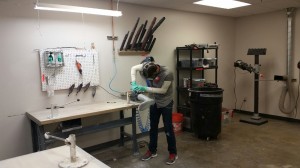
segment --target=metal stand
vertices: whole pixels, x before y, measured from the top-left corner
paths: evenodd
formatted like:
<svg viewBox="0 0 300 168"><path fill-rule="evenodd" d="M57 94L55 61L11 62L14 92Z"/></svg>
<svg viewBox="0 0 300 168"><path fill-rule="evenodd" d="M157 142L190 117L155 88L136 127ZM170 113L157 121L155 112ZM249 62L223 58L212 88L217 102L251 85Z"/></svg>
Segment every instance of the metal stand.
<svg viewBox="0 0 300 168"><path fill-rule="evenodd" d="M264 124L268 122L269 121L260 117L258 112L259 96L259 73L255 73L254 88L254 113L252 117L250 118L244 119L240 119L240 122L242 122L256 125L260 125ZM255 65L259 66L259 55L264 55L266 54L266 50L265 48L263 49L248 49L248 51L247 55L255 55Z"/></svg>
<svg viewBox="0 0 300 168"><path fill-rule="evenodd" d="M76 141L75 134L73 134L69 135L69 137L65 139L51 135L50 136L49 132L46 132L44 135L46 139L52 138L58 140L63 141L67 144L66 145L70 146L70 158L67 158L60 162L58 165L60 168L80 168L88 164L89 161L88 160L84 158L80 158L76 156Z"/></svg>

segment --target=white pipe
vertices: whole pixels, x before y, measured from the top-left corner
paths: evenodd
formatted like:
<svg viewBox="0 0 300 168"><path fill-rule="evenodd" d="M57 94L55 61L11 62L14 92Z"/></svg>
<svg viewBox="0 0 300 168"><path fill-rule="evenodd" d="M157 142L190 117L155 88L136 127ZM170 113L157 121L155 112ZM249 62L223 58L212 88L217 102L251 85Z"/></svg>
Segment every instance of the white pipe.
<svg viewBox="0 0 300 168"><path fill-rule="evenodd" d="M296 8L287 8L287 14L288 20L287 25L288 35L287 58L287 66L286 85L283 87L279 101L279 108L281 111L282 112L286 114L290 114L294 111L296 104L293 88L292 81L292 71L291 66L292 58L292 52L293 38L292 40L293 34L292 35L293 28L292 22L293 24L293 17L295 9ZM285 101L287 93L289 96L289 100L288 107L285 107Z"/></svg>
<svg viewBox="0 0 300 168"><path fill-rule="evenodd" d="M139 98L137 99L143 102L139 105L138 110L141 111L145 110L146 109L150 108L151 105L155 104L155 101L152 99L142 94L138 94L137 98Z"/></svg>

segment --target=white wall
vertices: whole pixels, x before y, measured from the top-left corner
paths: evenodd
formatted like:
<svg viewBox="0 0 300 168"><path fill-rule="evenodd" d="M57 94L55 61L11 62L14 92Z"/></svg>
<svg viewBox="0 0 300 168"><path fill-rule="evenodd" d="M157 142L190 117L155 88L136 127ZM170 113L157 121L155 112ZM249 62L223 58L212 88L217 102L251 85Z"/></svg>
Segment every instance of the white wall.
<svg viewBox="0 0 300 168"><path fill-rule="evenodd" d="M281 94L282 88L285 84L282 82L273 81L275 75L286 75L287 61L287 18L285 10L276 12L240 18L236 22L236 40L235 61L240 59L249 64L254 64L254 56L246 56L248 48L267 48L267 55L261 56L259 59L261 66L261 73L265 76L260 80L268 80L266 81L259 82L259 112L262 113L286 117L295 117L294 115L288 115L284 114L280 111L278 106L280 94ZM254 111L254 75L238 69L237 72L236 82L237 87L236 88L238 101L237 102L237 110L241 107L243 98L247 96L247 102L243 105L242 110L250 111ZM294 85L294 93L296 97L298 92L297 88L299 80L299 71L297 68L297 63L300 58L300 54L299 44L300 34L299 30L300 24L300 13L296 12L294 20L295 21L294 32L294 50L292 58L293 76L297 81ZM286 104L289 100L287 95ZM295 118L299 119L299 115Z"/></svg>
<svg viewBox="0 0 300 168"><path fill-rule="evenodd" d="M77 14L42 11L38 13L33 7L34 0L1 0L0 5L0 34L1 62L0 117L0 160L32 152L30 124L24 113L28 111L40 110L52 103L62 104L76 99L75 95L67 97L67 90L55 92L55 96L51 98L47 97L46 93L41 91L39 59L35 49L40 49L58 47L68 47L72 46L89 48L91 43L95 43L100 56L100 75L101 85L109 90L108 85L114 73L112 47L112 41L107 41L106 36L112 35L111 24L111 17L86 15ZM219 84L224 90L224 107L233 108L233 96L231 92L233 88L233 76L227 74L232 74L232 67L234 56L234 50L235 20L231 18L154 8L130 5L121 3L118 8L123 11L123 16L115 19L115 31L119 39L115 44L118 50L126 32L132 28L138 16L143 23L147 18L149 22L155 17L159 18L166 17L165 21L155 33L157 40L151 54L158 63L165 65L175 72L175 55L174 51L177 46L194 43L211 43L216 42L220 44L219 56ZM143 58L139 56L120 56L116 55L116 61L118 73L112 85L115 90L124 91L129 90L130 72L130 67L140 62ZM79 146L83 147L116 139L118 135L118 129L79 139ZM71 1L50 1L54 3L110 9L109 1L89 0L73 0ZM91 98L90 93L80 97L83 103L105 100L114 98L99 88L95 99ZM106 115L99 119L103 121L118 117L116 115Z"/></svg>

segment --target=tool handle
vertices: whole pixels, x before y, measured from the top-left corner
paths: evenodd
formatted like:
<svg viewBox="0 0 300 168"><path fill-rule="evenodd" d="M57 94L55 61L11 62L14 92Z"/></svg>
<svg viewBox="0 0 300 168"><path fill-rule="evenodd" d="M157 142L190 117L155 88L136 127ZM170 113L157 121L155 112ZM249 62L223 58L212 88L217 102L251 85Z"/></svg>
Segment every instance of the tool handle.
<svg viewBox="0 0 300 168"><path fill-rule="evenodd" d="M132 50L136 47L136 43L138 38L140 34L142 29L143 29L143 23L138 30L135 36L131 46L131 50Z"/></svg>
<svg viewBox="0 0 300 168"><path fill-rule="evenodd" d="M151 33L153 34L156 30L163 22L165 19L165 17L164 17L160 19L158 23L154 26Z"/></svg>
<svg viewBox="0 0 300 168"><path fill-rule="evenodd" d="M144 38L143 42L142 43L141 50L145 50L144 49L149 37L150 37L152 30L153 27L156 21L156 17L154 17L151 23L151 25L150 25L145 37Z"/></svg>
<svg viewBox="0 0 300 168"><path fill-rule="evenodd" d="M140 19L139 16L134 27L131 33L130 34L128 41L127 40L126 50L129 49L130 49L130 45L134 34L135 32Z"/></svg>
<svg viewBox="0 0 300 168"><path fill-rule="evenodd" d="M123 40L121 45L120 50L121 52L123 49L125 44L128 37L129 31L128 32L125 36Z"/></svg>

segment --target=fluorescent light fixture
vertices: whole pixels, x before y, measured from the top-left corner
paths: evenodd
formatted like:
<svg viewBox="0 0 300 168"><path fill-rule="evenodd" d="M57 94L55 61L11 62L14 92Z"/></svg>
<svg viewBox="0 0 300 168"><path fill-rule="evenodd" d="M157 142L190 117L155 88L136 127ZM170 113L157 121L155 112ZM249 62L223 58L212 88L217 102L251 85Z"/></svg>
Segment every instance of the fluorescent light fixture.
<svg viewBox="0 0 300 168"><path fill-rule="evenodd" d="M34 9L41 10L57 11L66 12L80 13L89 14L99 15L112 16L117 17L122 16L122 12L121 11L109 10L92 8L73 6L61 5L55 4L37 3Z"/></svg>
<svg viewBox="0 0 300 168"><path fill-rule="evenodd" d="M203 0L199 1L192 3L195 4L207 6L220 8L229 9L241 7L250 5L252 4L247 3L234 0Z"/></svg>

